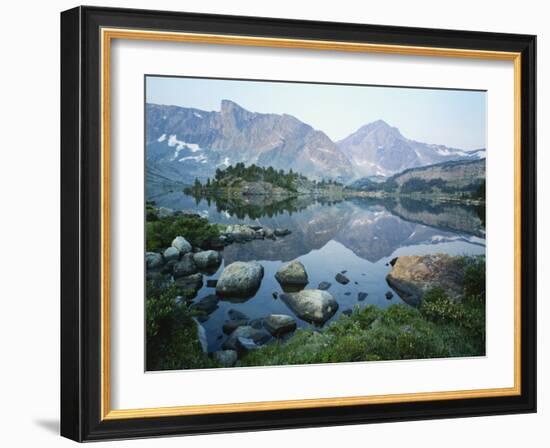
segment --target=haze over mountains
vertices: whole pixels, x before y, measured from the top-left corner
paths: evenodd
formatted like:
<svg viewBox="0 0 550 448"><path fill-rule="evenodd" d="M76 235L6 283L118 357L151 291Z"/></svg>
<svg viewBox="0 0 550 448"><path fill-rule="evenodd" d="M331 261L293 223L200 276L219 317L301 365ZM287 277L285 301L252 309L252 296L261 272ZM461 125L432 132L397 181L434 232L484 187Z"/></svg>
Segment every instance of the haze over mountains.
<svg viewBox="0 0 550 448"><path fill-rule="evenodd" d="M484 150L469 151L413 141L403 136L398 129L380 120L367 124L339 142L334 142L324 133L290 115L268 114L251 112L228 100L223 100L219 111L207 111L177 106L146 104L146 153L148 181L166 180L190 183L197 177L202 181L212 176L217 168L224 168L239 162L300 172L312 179L334 179L344 183L366 176L389 176L409 168L435 164L445 161L484 157Z"/></svg>

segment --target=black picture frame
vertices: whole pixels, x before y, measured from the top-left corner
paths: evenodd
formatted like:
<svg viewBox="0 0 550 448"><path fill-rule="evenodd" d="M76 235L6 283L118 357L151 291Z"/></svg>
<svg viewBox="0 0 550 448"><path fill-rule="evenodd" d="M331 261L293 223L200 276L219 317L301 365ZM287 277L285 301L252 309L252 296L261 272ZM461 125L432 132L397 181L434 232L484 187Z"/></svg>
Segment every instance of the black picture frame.
<svg viewBox="0 0 550 448"><path fill-rule="evenodd" d="M78 7L61 13L61 390L61 435L80 441L306 427L536 412L536 66L536 36L526 35L292 20L91 7ZM102 27L316 40L513 52L521 53L521 357L521 395L512 396L280 410L101 420L101 315L101 235L100 70L100 31Z"/></svg>

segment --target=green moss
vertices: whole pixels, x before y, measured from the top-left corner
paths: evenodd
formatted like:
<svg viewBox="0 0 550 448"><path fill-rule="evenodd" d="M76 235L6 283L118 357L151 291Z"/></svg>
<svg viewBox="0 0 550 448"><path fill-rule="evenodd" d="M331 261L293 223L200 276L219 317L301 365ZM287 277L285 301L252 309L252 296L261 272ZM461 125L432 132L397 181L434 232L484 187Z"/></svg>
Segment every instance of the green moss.
<svg viewBox="0 0 550 448"><path fill-rule="evenodd" d="M155 220L146 222L146 245L147 251L153 251L164 248L169 247L176 236L182 236L188 240L193 246L201 246L211 239L218 237L220 233L217 226L209 223L207 219L196 215L178 215L162 218L158 218Z"/></svg>
<svg viewBox="0 0 550 448"><path fill-rule="evenodd" d="M216 363L203 352L197 334L197 327L192 314L185 303L177 304L175 299L179 292L175 287L168 288L163 291L152 285L147 284L148 296L146 302L146 354L147 370L170 370L188 368L204 368L217 367Z"/></svg>

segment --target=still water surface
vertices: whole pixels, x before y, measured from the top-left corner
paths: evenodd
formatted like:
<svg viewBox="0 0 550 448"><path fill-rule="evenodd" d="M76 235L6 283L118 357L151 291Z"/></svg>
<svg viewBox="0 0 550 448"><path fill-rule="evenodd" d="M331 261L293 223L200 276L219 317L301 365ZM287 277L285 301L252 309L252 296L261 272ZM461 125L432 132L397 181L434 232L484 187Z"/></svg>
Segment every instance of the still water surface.
<svg viewBox="0 0 550 448"><path fill-rule="evenodd" d="M202 325L206 331L209 352L218 350L225 339L222 328L230 308L243 312L251 319L264 317L270 314L288 314L295 317L298 327L308 327L312 325L296 317L281 299L273 297L273 292L283 292L274 275L282 263L296 259L302 262L309 276L308 288L316 288L321 281L331 282L329 291L339 303L339 310L325 325L338 318L343 311L370 304L384 308L394 303L403 303L398 295L387 284L385 278L390 269L389 262L396 256L441 253L453 255L476 255L485 253L485 230L478 211L472 206L405 199L400 200L355 198L341 201L322 201L306 198L278 207L257 205L237 208L196 199L178 191L151 194L148 199L155 201L157 206L194 211L208 218L210 222L230 224L240 223L259 224L273 228L287 228L293 233L275 240L259 240L227 246L223 251L223 262L217 272L205 277L205 281L194 302L216 291L206 286L206 279L218 279L225 265L237 261L258 261L264 266L264 277L260 288L254 297L239 303L221 300L217 308ZM351 282L342 286L333 277L343 270ZM369 295L362 301L358 300L358 292L365 292ZM389 300L385 296L388 291L393 291L393 298Z"/></svg>

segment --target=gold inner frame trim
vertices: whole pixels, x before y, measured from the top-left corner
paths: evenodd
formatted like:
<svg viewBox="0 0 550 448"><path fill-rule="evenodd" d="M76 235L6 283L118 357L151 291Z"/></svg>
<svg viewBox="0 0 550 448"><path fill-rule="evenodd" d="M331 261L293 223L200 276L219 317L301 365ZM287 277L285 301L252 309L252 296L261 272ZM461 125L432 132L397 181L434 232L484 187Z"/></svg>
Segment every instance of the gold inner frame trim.
<svg viewBox="0 0 550 448"><path fill-rule="evenodd" d="M101 33L101 229L101 363L101 419L105 420L227 413L359 405L510 396L521 394L521 198L521 53L448 48L409 46L316 40L271 38L208 34L150 31L134 29L102 28ZM360 396L219 404L127 409L111 409L110 326L110 139L110 51L112 39L119 39L263 47L388 54L435 57L447 57L513 61L514 67L514 283L514 387L499 388Z"/></svg>

